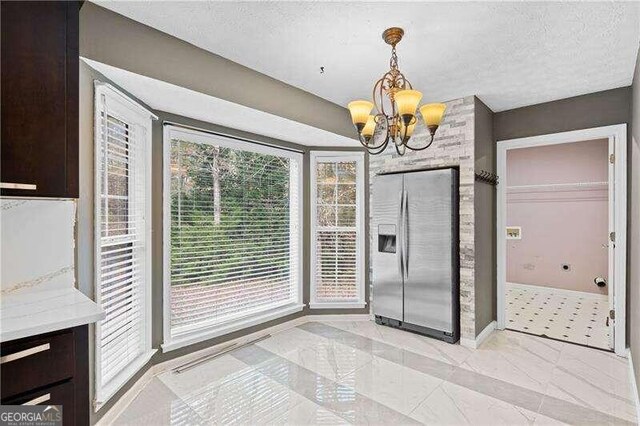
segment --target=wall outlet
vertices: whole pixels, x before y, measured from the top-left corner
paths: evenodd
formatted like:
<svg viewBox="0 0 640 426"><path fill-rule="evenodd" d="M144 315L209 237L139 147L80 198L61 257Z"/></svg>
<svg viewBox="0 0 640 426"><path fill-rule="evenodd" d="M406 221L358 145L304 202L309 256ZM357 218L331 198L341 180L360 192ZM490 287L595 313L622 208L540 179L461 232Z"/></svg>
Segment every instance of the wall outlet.
<svg viewBox="0 0 640 426"><path fill-rule="evenodd" d="M506 235L508 240L521 240L522 236L522 231L520 226L507 226L506 229Z"/></svg>

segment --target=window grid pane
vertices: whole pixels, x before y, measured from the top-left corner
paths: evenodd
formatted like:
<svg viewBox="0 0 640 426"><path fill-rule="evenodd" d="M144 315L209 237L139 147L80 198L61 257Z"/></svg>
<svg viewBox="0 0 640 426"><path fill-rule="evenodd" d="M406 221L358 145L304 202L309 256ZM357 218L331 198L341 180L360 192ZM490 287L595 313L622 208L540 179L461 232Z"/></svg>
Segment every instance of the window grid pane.
<svg viewBox="0 0 640 426"><path fill-rule="evenodd" d="M297 205L298 201L297 175L298 163L290 158L229 148L222 144L204 143L172 138L170 158L171 192L171 226L170 231L171 253L171 318L170 323L172 336L210 325L221 324L295 302L298 296L297 286L298 250L296 238L298 227Z"/></svg>
<svg viewBox="0 0 640 426"><path fill-rule="evenodd" d="M314 277L315 281L315 301L320 302L346 302L357 301L359 297L358 279L359 277L357 252L359 239L356 216L357 190L356 181L358 165L356 161L327 161L320 159L315 162L316 193L315 251L316 255Z"/></svg>
<svg viewBox="0 0 640 426"><path fill-rule="evenodd" d="M100 200L96 208L96 226L99 230L98 247L96 286L97 297L106 314L106 318L97 324L96 355L98 374L96 385L100 398L105 399L112 395L106 389L113 389L129 377L123 377L125 370L148 350L146 339L147 333L145 313L146 309L146 246L147 242L145 218L147 202L147 152L145 128L136 121L117 117L109 112L107 102L115 101L103 94L97 101L96 154L97 158L96 189Z"/></svg>

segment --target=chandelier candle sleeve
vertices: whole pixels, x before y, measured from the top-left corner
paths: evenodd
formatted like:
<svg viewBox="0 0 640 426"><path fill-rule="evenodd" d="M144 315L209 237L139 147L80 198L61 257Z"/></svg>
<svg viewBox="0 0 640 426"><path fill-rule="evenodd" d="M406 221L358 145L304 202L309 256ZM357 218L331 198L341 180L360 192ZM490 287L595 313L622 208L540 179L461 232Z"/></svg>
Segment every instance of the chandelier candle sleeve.
<svg viewBox="0 0 640 426"><path fill-rule="evenodd" d="M365 125L361 132L362 136L366 139L372 137L374 133L376 125L375 120L375 116L371 115L369 115Z"/></svg>
<svg viewBox="0 0 640 426"><path fill-rule="evenodd" d="M433 135L441 123L446 107L445 103L433 103L424 105L419 109L427 127Z"/></svg>
<svg viewBox="0 0 640 426"><path fill-rule="evenodd" d="M353 124L355 125L359 133L361 132L365 125L369 117L369 115L374 106L374 104L368 101L361 100L357 100L349 103L348 108L351 114Z"/></svg>
<svg viewBox="0 0 640 426"><path fill-rule="evenodd" d="M401 120L400 127L400 133L403 138L404 141L408 140L411 137L417 122L417 118L416 120L415 116L408 126L405 126L404 122L402 121Z"/></svg>
<svg viewBox="0 0 640 426"><path fill-rule="evenodd" d="M395 95L395 100L398 112L402 120L405 125L410 123L414 117L419 103L422 98L422 93L416 90L400 90Z"/></svg>

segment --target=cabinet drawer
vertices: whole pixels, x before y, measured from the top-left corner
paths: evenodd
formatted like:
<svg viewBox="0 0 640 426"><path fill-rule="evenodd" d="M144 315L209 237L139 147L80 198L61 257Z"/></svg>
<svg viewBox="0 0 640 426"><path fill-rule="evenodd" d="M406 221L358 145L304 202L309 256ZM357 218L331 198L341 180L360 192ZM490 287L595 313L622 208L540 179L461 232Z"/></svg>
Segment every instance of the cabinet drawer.
<svg viewBox="0 0 640 426"><path fill-rule="evenodd" d="M77 424L76 419L74 403L74 386L72 382L68 381L17 397L10 398L1 400L3 405L62 405L63 425L72 425Z"/></svg>
<svg viewBox="0 0 640 426"><path fill-rule="evenodd" d="M74 337L72 329L31 337L3 343L0 347L0 374L2 397L7 398L55 383L72 377L74 372Z"/></svg>

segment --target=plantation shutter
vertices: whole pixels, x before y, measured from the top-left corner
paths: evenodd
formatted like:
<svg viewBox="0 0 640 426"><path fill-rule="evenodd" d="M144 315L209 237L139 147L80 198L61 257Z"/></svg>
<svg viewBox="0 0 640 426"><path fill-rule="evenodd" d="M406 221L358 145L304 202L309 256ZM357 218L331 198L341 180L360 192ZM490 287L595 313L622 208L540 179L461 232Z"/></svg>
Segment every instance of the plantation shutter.
<svg viewBox="0 0 640 426"><path fill-rule="evenodd" d="M313 225L314 248L313 271L313 287L312 304L335 303L338 308L340 303L363 303L364 295L362 271L362 228L361 207L363 166L361 156L346 155L337 157L325 157L316 154L312 163L312 171L315 175L313 193L314 200Z"/></svg>
<svg viewBox="0 0 640 426"><path fill-rule="evenodd" d="M131 376L128 370L150 350L150 325L147 320L149 275L147 218L149 202L147 191L150 158L147 133L150 129L150 116L142 117L122 100L120 95L100 85L96 88L95 165L95 177L96 299L106 314L106 318L96 324L97 400L104 401Z"/></svg>
<svg viewBox="0 0 640 426"><path fill-rule="evenodd" d="M250 144L204 133L189 132L181 133L176 130L170 138L170 289L170 328L172 337L195 330L236 321L284 306L299 303L300 244L299 239L300 161L297 155L273 148L250 149Z"/></svg>

